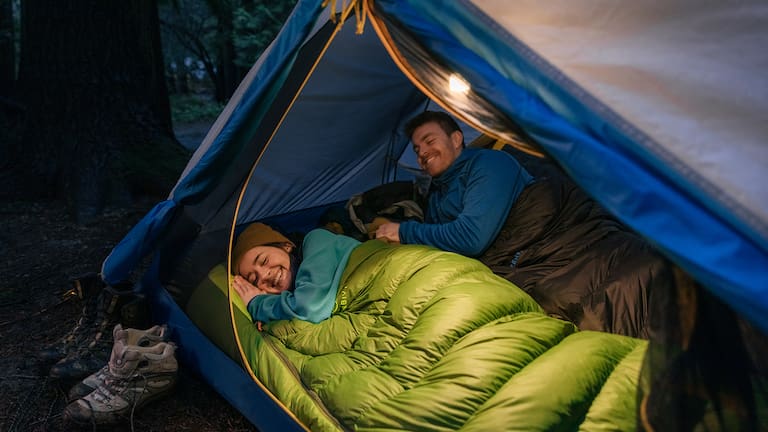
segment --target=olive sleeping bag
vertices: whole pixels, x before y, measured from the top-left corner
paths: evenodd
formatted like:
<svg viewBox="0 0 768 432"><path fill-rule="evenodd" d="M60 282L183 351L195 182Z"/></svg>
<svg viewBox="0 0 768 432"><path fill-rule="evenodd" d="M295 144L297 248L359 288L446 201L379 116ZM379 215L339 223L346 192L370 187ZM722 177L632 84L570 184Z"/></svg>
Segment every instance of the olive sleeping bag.
<svg viewBox="0 0 768 432"><path fill-rule="evenodd" d="M548 316L530 296L476 260L423 246L389 246L374 239L355 248L343 275L332 317L317 324L295 320L271 322L259 333L236 294L229 295L234 305L229 313L226 266L216 266L193 293L186 307L189 316L213 342L238 361L245 359L253 376L306 427L312 430L634 430L636 422L636 389L646 341L614 334L579 330L571 323ZM239 350L229 324L234 320L237 331Z"/></svg>

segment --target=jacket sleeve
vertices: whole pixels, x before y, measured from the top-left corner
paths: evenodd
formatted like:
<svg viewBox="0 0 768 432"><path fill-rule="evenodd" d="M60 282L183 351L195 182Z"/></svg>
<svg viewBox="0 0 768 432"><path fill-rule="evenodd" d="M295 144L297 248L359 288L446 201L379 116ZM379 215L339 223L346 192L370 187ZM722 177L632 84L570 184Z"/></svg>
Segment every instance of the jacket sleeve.
<svg viewBox="0 0 768 432"><path fill-rule="evenodd" d="M260 295L253 298L247 307L254 321L266 322L276 320L297 319L316 323L328 318L333 310L339 281L352 250L361 243L353 238L334 234L321 228L308 233L303 242L303 259L296 275L294 291L285 291L278 295Z"/></svg>
<svg viewBox="0 0 768 432"><path fill-rule="evenodd" d="M408 221L401 223L399 230L401 243L430 245L446 251L456 252L471 257L479 256L493 241L500 231L513 204L524 188L533 179L516 160L506 153L494 151L487 151L475 158L472 162L462 202L462 210L454 221L433 224Z"/></svg>

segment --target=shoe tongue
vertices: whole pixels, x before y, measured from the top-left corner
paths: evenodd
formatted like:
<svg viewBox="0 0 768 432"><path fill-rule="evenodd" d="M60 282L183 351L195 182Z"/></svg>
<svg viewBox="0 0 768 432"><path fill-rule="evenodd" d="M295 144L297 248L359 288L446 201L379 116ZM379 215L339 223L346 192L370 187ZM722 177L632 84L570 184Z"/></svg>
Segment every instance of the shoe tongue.
<svg viewBox="0 0 768 432"><path fill-rule="evenodd" d="M141 355L139 352L129 349L122 340L115 340L109 362L109 369L111 374L120 377L126 377L132 374L138 365Z"/></svg>
<svg viewBox="0 0 768 432"><path fill-rule="evenodd" d="M123 329L121 324L119 323L114 326L112 334L113 334L113 341L116 341L122 339L122 340L126 340L127 334L127 330Z"/></svg>

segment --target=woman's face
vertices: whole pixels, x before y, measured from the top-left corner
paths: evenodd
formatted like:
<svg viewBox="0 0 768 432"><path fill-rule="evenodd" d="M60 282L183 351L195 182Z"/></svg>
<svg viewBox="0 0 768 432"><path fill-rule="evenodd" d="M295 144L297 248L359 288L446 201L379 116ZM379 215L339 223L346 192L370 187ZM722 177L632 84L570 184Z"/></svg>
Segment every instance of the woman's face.
<svg viewBox="0 0 768 432"><path fill-rule="evenodd" d="M236 273L248 280L251 284L264 291L276 294L291 288L292 282L291 264L290 257L287 251L277 246L256 246L245 253L237 265Z"/></svg>

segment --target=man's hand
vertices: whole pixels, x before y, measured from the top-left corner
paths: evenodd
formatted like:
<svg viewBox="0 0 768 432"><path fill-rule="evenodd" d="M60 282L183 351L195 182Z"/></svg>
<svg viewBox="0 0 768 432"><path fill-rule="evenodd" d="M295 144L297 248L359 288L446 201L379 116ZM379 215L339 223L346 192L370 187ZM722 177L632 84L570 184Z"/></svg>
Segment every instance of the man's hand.
<svg viewBox="0 0 768 432"><path fill-rule="evenodd" d="M232 284L233 287L246 306L255 296L259 295L269 294L266 291L262 290L257 287L253 285L247 280L240 275L236 275L233 279Z"/></svg>
<svg viewBox="0 0 768 432"><path fill-rule="evenodd" d="M399 228L400 224L391 222L390 223L386 223L379 226L376 231L375 236L376 239L384 240L386 242L390 243L399 244L400 243L399 232Z"/></svg>

